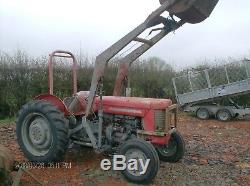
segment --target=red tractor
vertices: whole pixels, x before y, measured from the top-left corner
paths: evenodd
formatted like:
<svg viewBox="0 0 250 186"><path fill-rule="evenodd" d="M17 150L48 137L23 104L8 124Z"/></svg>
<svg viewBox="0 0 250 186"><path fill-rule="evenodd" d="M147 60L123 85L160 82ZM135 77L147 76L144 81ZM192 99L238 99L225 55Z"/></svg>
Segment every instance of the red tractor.
<svg viewBox="0 0 250 186"><path fill-rule="evenodd" d="M30 161L47 163L62 160L66 152L70 142L86 146L93 147L96 153L109 152L125 156L127 162L131 159L140 159L145 162L149 158L149 164L145 173L140 175L140 170L132 171L127 168L121 172L129 181L143 183L151 181L156 175L159 168L159 160L170 162L176 162L183 157L185 149L183 140L180 134L177 130L177 105L173 105L171 100L167 99L159 99L132 97L110 96L103 96L103 80L105 67L111 58L112 58L132 41L142 42L142 45L133 51L122 60L131 63L166 35L171 32L177 29L185 23L197 23L202 21L208 17L219 0L161 0L161 6L157 9L141 24L98 56L97 56L91 84L90 91L83 91L77 92L76 59L72 53L65 51L56 51L51 54L49 60L49 93L40 95L34 98L34 100L24 105L18 113L17 122L17 138L20 146L25 155ZM53 57L61 57L72 58L73 64L73 96L61 99L53 94ZM149 40L137 37L147 29L157 25L163 25L159 32ZM165 11L169 11L171 18L165 18L160 15ZM178 22L173 19L174 15L181 19ZM120 77L121 81L126 75L126 70Z"/></svg>

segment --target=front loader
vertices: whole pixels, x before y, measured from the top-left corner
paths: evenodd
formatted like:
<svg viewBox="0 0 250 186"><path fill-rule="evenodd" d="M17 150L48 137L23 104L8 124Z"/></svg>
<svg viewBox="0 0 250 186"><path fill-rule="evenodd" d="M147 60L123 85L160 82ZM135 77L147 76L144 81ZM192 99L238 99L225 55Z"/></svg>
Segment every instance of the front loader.
<svg viewBox="0 0 250 186"><path fill-rule="evenodd" d="M176 162L182 158L185 150L184 142L181 135L177 130L177 106L172 104L172 101L168 99L158 99L133 97L103 96L103 81L105 68L110 60L130 43L134 40L143 44L134 50L123 59L125 66L125 75L130 64L160 40L168 33L177 29L185 23L199 23L208 17L216 5L219 0L160 0L161 6L149 15L146 20L122 38L96 57L95 66L89 91L77 91L76 64L76 59L72 53L65 51L56 51L51 54L49 60L49 93L39 95L32 101L23 106L18 114L17 123L17 138L20 146L26 157L30 160L36 162L43 162L47 163L62 160L70 142L91 147L98 153L109 152L113 154L124 155L128 164L131 159L140 159L145 162L149 159L149 164L145 174L140 174L142 166L135 170L131 170L127 168L121 171L125 178L132 182L145 183L152 181L158 172L160 160L170 162ZM54 95L53 78L53 65L55 57L62 57L71 58L73 62L73 91L72 96L62 99ZM157 25L162 25L159 33L149 40L138 37L146 30ZM170 14L170 18L166 18L161 15L167 10ZM175 21L174 16L178 17L180 21Z"/></svg>
<svg viewBox="0 0 250 186"><path fill-rule="evenodd" d="M143 44L121 59L119 60L119 64L118 71L115 82L113 93L114 96L119 96L124 95L124 89L127 87L128 81L127 77L129 69L132 63L139 57L168 34L176 30L185 23L198 23L202 21L207 18L217 3L219 1L201 1L203 0L197 1L192 1L186 0L188 1L183 1L179 2L178 6L174 6L174 8L169 8L168 10L171 18L175 15L181 19L177 25L175 20L171 19L159 18L158 23L162 21L164 25L164 29L159 28L151 30L150 35L153 31L157 31L162 30L148 41ZM194 5L192 8L188 8L184 5L191 4L194 3ZM161 4L167 1L165 0L160 0ZM179 12L174 14L173 11L178 11ZM183 13L183 8L185 10Z"/></svg>

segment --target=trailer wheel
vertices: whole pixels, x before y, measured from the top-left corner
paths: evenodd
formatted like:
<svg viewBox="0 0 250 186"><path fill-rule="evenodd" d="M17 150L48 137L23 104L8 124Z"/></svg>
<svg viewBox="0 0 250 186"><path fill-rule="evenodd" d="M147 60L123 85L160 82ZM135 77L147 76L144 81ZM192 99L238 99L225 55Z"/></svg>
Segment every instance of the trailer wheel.
<svg viewBox="0 0 250 186"><path fill-rule="evenodd" d="M156 151L154 147L151 143L146 142L146 141L141 139L135 138L136 139L131 139L122 144L118 152L119 155L124 155L126 158L126 165L128 165L128 161L131 159L136 159L137 161L141 158L145 165L146 159L150 159L149 164L147 169L145 173L141 175L142 168L139 163L138 169L140 169L136 171L134 170L129 170L128 167L124 170L122 172L123 176L128 180L132 182L139 183L148 183L152 181L156 175L158 171L159 167L159 162L160 164L159 158Z"/></svg>
<svg viewBox="0 0 250 186"><path fill-rule="evenodd" d="M199 108L196 112L196 116L200 119L207 120L205 119L209 119L210 115L209 111L207 110L209 109L203 108Z"/></svg>
<svg viewBox="0 0 250 186"><path fill-rule="evenodd" d="M185 143L180 133L179 132L175 132L171 134L171 137L168 144L163 146L157 146L156 149L158 153L160 160L166 162L176 162L183 158L185 151Z"/></svg>
<svg viewBox="0 0 250 186"><path fill-rule="evenodd" d="M17 121L17 127L16 131L17 135L17 139L21 149L26 157L31 161L36 162L42 162L46 163L63 160L63 158L67 149L69 140L68 137L68 126L65 121L64 115L54 106L48 102L44 101L35 101L28 103L22 107L18 114Z"/></svg>
<svg viewBox="0 0 250 186"><path fill-rule="evenodd" d="M218 120L226 122L224 121L228 121L231 120L232 116L229 110L227 109L221 109L217 111L216 116Z"/></svg>

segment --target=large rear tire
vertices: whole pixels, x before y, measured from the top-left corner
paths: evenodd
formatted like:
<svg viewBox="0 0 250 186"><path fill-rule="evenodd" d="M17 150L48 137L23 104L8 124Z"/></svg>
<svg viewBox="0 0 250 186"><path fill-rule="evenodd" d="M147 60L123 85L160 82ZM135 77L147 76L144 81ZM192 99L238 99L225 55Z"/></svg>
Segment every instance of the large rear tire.
<svg viewBox="0 0 250 186"><path fill-rule="evenodd" d="M128 180L135 183L148 183L152 181L156 175L159 169L159 162L160 164L159 158L155 149L153 145L152 144L141 139L135 138L136 139L131 139L122 144L118 152L119 155L124 155L126 158L126 165L128 165L128 161L131 159L142 159L145 165L146 160L149 159L149 164L147 169L145 173L144 174L140 174L140 170L136 171L128 170L127 168L123 171L122 172L123 176Z"/></svg>
<svg viewBox="0 0 250 186"><path fill-rule="evenodd" d="M185 151L185 143L180 133L179 132L175 132L171 134L171 137L168 143L168 144L161 146L157 146L156 149L158 153L160 160L166 162L176 162L183 158Z"/></svg>
<svg viewBox="0 0 250 186"><path fill-rule="evenodd" d="M53 105L48 102L39 100L28 103L22 107L18 114L17 121L17 127L16 131L17 135L17 139L21 149L26 157L31 161L36 162L42 162L46 163L53 162L62 161L68 147L69 138L68 137L68 125L65 121L64 115Z"/></svg>

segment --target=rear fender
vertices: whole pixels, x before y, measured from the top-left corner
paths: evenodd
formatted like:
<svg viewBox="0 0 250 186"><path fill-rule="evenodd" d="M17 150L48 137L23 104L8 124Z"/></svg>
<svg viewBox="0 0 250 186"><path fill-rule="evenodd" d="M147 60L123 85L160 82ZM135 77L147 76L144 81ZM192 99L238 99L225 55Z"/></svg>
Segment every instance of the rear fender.
<svg viewBox="0 0 250 186"><path fill-rule="evenodd" d="M63 112L65 116L70 115L70 113L62 100L56 96L49 94L42 94L34 98L34 100L44 100L49 102L56 107L62 112Z"/></svg>

